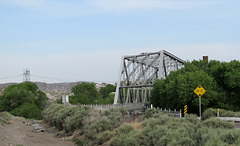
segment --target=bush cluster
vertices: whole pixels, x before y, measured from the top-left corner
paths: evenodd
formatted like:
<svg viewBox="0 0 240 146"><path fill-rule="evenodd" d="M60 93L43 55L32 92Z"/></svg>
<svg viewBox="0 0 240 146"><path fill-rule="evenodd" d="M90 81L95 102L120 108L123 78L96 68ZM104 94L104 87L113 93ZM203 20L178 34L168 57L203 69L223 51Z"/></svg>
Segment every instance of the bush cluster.
<svg viewBox="0 0 240 146"><path fill-rule="evenodd" d="M33 118L38 120L43 118L42 117L42 113L47 97L43 92L39 90L36 84L29 82L24 82L24 83L9 85L4 91L2 96L0 96L0 112L6 111L16 116L19 116L24 117L29 119Z"/></svg>
<svg viewBox="0 0 240 146"><path fill-rule="evenodd" d="M225 121L221 121L215 118L210 118L200 122L197 116L190 114L183 118L176 118L157 109L149 109L146 111L145 120L141 122L141 126L137 127L132 124L124 123L128 117L126 109L111 109L103 111L94 111L87 107L86 106L76 107L67 106L62 104L53 104L44 110L44 120L55 126L60 130L64 130L67 132L72 132L77 129L82 129L78 136L74 138L75 145L100 145L123 146L127 146L131 145L136 146L142 145L147 146L186 145L193 146L197 145L201 146L210 145L240 145L240 131L235 129L233 123ZM96 116L94 118L90 116Z"/></svg>
<svg viewBox="0 0 240 146"><path fill-rule="evenodd" d="M10 113L6 112L1 112L0 115L0 123L3 124L9 124L9 120L11 119L12 115Z"/></svg>
<svg viewBox="0 0 240 146"><path fill-rule="evenodd" d="M50 106L43 111L43 117L45 122L49 123L54 126L55 126L60 130L65 130L66 132L73 131L76 129L80 129L84 127L84 122L89 116L89 114L91 110L91 108L86 106L76 107L60 104L51 104Z"/></svg>
<svg viewBox="0 0 240 146"><path fill-rule="evenodd" d="M218 109L209 108L207 109L203 112L202 117L203 120L213 117L217 117L217 115ZM222 117L240 117L240 112L235 112L222 109L219 109L219 116Z"/></svg>
<svg viewBox="0 0 240 146"><path fill-rule="evenodd" d="M85 135L85 141L88 141L88 143L92 143L94 145L98 144L99 145L100 145L109 140L113 135L113 134L112 130L117 127L119 127L122 122L124 121L124 117L127 113L127 110L125 109L117 108L113 108L102 112L100 118L98 119L86 128L84 133Z"/></svg>
<svg viewBox="0 0 240 146"><path fill-rule="evenodd" d="M212 118L204 121L201 124L196 115L191 115L191 114L184 118L173 118L173 117L156 110L151 109L146 112L152 116L146 115L148 118L143 121L141 125L141 129L135 129L132 125L125 124L121 126L115 130L116 132L115 136L111 140L110 145L115 146L126 146L130 145L137 146L139 145L150 146L182 145L186 145L193 146L197 145L201 146L208 145L240 145L240 135L239 131L235 129L233 124L225 121L220 121L216 119Z"/></svg>

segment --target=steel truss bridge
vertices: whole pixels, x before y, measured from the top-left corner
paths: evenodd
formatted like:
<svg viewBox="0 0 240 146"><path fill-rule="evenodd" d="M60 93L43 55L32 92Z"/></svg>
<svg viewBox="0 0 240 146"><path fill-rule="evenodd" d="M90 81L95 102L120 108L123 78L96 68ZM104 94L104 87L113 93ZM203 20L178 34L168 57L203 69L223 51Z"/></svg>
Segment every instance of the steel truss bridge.
<svg viewBox="0 0 240 146"><path fill-rule="evenodd" d="M164 79L168 76L171 71L176 71L184 66L184 60L183 60L164 50L160 50L162 51L150 53L143 53L139 55L129 56L123 56L121 62L120 71L114 100L114 104L123 103L131 103L148 102L151 94L151 90L155 81L158 79Z"/></svg>

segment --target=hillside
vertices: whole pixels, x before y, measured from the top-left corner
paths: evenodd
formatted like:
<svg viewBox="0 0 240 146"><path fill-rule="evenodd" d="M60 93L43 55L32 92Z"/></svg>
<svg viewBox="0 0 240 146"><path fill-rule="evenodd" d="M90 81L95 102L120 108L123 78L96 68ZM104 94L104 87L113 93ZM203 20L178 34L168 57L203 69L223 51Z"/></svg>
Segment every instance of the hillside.
<svg viewBox="0 0 240 146"><path fill-rule="evenodd" d="M34 82L39 88L42 91L54 91L52 90L66 92L71 92L71 88L77 84L82 82L74 82L58 83L48 83L38 82ZM9 85L16 84L14 83L7 83L3 84L0 84L0 88L5 88L9 86Z"/></svg>
<svg viewBox="0 0 240 146"><path fill-rule="evenodd" d="M49 99L54 99L54 100L59 98L63 95L70 94L71 92L72 87L82 82L83 81L79 81L77 82L72 82L56 83L52 83L36 82L32 82L35 83L38 87L41 91L42 91L47 95ZM3 83L5 84L0 84L0 96L5 88L9 86L10 85L15 84L17 83ZM102 87L103 87L107 85L106 83L101 83L103 84L96 83L96 87L98 90Z"/></svg>

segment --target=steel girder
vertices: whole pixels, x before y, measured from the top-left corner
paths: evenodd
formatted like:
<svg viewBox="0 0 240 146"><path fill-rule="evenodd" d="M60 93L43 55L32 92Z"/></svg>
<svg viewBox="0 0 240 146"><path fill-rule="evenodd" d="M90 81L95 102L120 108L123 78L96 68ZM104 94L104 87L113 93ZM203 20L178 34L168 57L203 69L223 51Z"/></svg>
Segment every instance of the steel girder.
<svg viewBox="0 0 240 146"><path fill-rule="evenodd" d="M114 102L114 104L121 103L131 103L144 102L148 102L151 94L151 90L155 81L158 79L164 79L168 76L171 71L176 71L184 66L184 60L181 59L164 50L158 52L148 53L143 53L139 55L129 56L123 56L121 62L119 75Z"/></svg>

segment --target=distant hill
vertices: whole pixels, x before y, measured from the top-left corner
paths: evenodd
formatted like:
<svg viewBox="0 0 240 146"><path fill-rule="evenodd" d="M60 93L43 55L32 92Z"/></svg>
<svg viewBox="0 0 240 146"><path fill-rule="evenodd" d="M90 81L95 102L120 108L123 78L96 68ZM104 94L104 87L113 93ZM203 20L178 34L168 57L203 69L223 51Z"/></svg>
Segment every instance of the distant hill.
<svg viewBox="0 0 240 146"><path fill-rule="evenodd" d="M69 95L73 94L71 92L72 87L80 83L82 83L82 81L78 81L80 82L74 82L56 83L52 83L36 82L32 82L35 83L38 87L38 88L46 94L48 98L54 100L58 99L62 97L62 95ZM16 83L3 83L5 84L0 84L0 95L2 95L5 88L13 84L18 84ZM101 87L104 87L108 84L104 83L101 84L97 83L96 83L96 86L97 90L100 90Z"/></svg>
<svg viewBox="0 0 240 146"><path fill-rule="evenodd" d="M67 83L69 82L63 83L48 83L38 82L34 82L38 87L40 90L45 92L48 91L56 91L67 92L71 92L71 88L76 85L82 82L71 82ZM5 88L9 86L10 85L15 84L17 83L6 83L4 84L0 84L0 88Z"/></svg>

